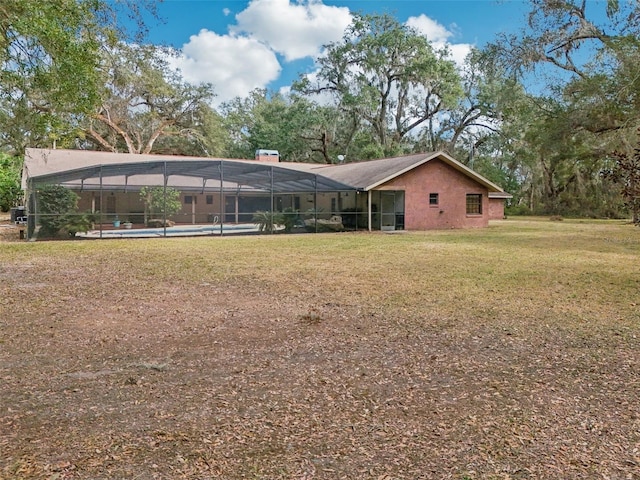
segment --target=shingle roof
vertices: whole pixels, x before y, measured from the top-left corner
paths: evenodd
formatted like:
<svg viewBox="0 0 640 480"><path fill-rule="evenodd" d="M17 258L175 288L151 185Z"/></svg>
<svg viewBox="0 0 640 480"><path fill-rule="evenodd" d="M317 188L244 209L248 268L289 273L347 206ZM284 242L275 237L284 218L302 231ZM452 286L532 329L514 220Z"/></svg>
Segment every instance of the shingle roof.
<svg viewBox="0 0 640 480"><path fill-rule="evenodd" d="M404 156L350 163L329 165L321 164L288 164L284 163L281 165L292 165L288 168L301 169L315 173L351 186L357 189L366 191L377 187L429 161L437 159L442 161L487 187L489 191L498 192L503 191L500 187L443 152L431 152Z"/></svg>
<svg viewBox="0 0 640 480"><path fill-rule="evenodd" d="M153 155L121 154L79 150L60 150L26 149L23 182L23 189L29 177L39 182L81 184L85 186L100 184L97 179L102 175L102 185L121 185L135 186L159 184L157 179L166 173L171 176L171 183L191 188L218 187L223 179L224 188L250 188L258 190L270 190L272 185L275 192L332 191L355 189L365 191L373 189L419 166L435 159L442 161L483 185L491 192L504 192L501 188L443 152L423 153L391 158L342 164L268 163L249 160Z"/></svg>

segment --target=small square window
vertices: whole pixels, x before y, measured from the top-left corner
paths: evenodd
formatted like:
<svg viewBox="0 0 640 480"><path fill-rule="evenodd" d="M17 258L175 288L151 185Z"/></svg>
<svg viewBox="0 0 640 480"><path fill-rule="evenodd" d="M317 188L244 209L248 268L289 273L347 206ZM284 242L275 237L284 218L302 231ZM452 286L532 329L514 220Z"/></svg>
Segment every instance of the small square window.
<svg viewBox="0 0 640 480"><path fill-rule="evenodd" d="M466 211L467 215L482 215L482 194L466 194Z"/></svg>
<svg viewBox="0 0 640 480"><path fill-rule="evenodd" d="M213 195L207 195L206 198L206 204L208 205L212 205L213 203Z"/></svg>
<svg viewBox="0 0 640 480"><path fill-rule="evenodd" d="M437 193L430 193L429 196L429 205L432 206L437 206L439 203L439 194Z"/></svg>
<svg viewBox="0 0 640 480"><path fill-rule="evenodd" d="M195 196L185 195L184 199L184 203L187 204L195 204L196 202L196 198Z"/></svg>

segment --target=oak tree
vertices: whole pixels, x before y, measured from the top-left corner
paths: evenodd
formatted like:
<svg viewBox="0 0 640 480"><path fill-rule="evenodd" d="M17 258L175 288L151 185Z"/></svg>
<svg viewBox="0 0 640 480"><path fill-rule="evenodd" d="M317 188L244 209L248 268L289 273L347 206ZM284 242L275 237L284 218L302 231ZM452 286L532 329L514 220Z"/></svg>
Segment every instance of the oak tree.
<svg viewBox="0 0 640 480"><path fill-rule="evenodd" d="M293 87L298 91L307 95L331 94L339 108L361 118L370 127L373 137L386 156L402 152L403 142L409 134L424 125L450 106L455 105L462 93L459 76L453 61L449 60L446 51L436 51L425 36L388 15L356 15L341 41L326 45L326 52L318 61L320 68L315 79L305 76Z"/></svg>
<svg viewBox="0 0 640 480"><path fill-rule="evenodd" d="M151 153L157 140L162 136L199 137L196 118L203 114L207 104L213 97L212 85L192 85L184 81L178 72L170 68L166 55L161 48L150 45L120 44L102 53L100 69L103 75L104 83L96 109L87 115L87 119L82 126L86 140L98 149L114 152L141 153Z"/></svg>

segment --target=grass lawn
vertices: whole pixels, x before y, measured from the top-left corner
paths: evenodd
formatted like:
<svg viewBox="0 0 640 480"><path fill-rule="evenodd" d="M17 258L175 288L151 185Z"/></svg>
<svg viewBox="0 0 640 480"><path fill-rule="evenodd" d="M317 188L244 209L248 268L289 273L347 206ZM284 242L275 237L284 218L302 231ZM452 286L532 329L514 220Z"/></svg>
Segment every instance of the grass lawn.
<svg viewBox="0 0 640 480"><path fill-rule="evenodd" d="M5 479L219 479L613 479L640 479L640 229L619 221L561 221L519 218L492 223L488 229L422 232L252 236L242 237L0 243L0 478Z"/></svg>

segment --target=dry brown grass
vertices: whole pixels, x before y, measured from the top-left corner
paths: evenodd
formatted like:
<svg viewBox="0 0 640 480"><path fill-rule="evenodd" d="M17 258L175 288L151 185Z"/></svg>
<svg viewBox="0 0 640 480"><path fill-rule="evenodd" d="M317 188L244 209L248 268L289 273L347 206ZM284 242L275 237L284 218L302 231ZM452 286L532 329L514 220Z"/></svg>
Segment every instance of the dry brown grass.
<svg viewBox="0 0 640 480"><path fill-rule="evenodd" d="M143 240L0 243L0 478L110 479L115 478L298 478L477 479L640 478L640 268L640 229L618 222L525 220L498 222L483 230L388 234L342 234Z"/></svg>

